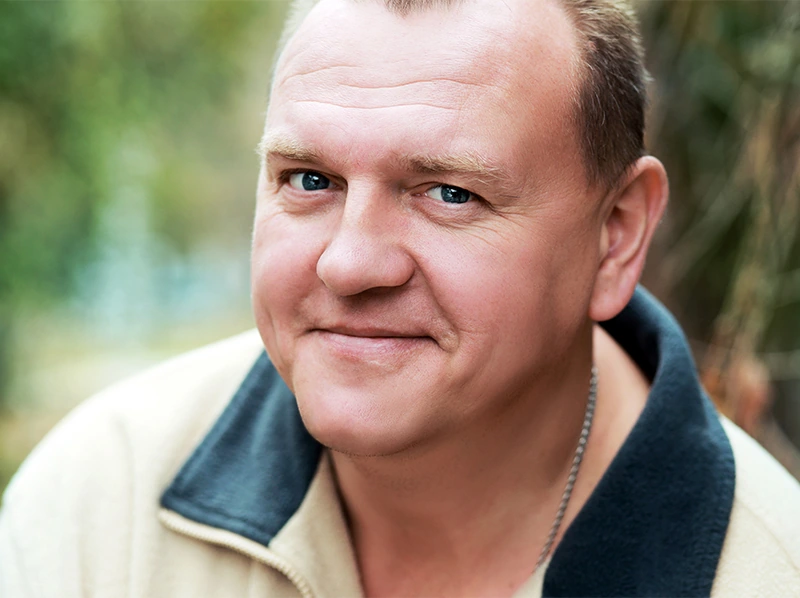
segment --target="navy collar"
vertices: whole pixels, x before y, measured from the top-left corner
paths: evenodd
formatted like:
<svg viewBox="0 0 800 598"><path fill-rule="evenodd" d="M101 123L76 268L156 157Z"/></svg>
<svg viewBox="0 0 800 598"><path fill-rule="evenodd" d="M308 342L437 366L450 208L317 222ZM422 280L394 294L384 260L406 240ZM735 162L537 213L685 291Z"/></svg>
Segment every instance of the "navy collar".
<svg viewBox="0 0 800 598"><path fill-rule="evenodd" d="M715 410L701 388L685 338L672 316L647 292L638 288L630 303L621 314L603 325L652 381L648 403L626 441L556 549L545 574L543 596L709 596L732 509L735 473L732 451ZM294 397L263 353L219 419L162 496L162 506L195 521L234 532L267 546L301 504L316 471L322 448L303 427Z"/></svg>

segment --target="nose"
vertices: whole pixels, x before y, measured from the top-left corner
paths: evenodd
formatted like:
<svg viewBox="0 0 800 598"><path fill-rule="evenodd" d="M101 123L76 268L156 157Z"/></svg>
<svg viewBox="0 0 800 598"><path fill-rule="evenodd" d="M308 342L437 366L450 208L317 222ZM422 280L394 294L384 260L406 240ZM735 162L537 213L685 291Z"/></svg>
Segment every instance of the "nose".
<svg viewBox="0 0 800 598"><path fill-rule="evenodd" d="M415 270L415 262L400 241L401 228L399 219L405 217L397 207L375 197L375 193L360 192L351 187L340 211L336 228L331 239L318 259L316 269L317 275L327 288L340 296L352 296L372 289L400 287L410 280Z"/></svg>

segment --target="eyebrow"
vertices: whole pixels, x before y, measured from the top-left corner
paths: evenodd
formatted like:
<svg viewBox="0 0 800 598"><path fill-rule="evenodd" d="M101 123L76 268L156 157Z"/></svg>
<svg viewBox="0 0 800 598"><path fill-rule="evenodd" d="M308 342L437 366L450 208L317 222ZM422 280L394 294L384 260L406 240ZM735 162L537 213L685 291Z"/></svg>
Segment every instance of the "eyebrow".
<svg viewBox="0 0 800 598"><path fill-rule="evenodd" d="M467 152L462 154L420 155L403 156L395 161L401 169L417 174L434 175L458 175L475 181L483 185L496 185L500 196L510 199L518 199L520 181L515 181L505 172L491 164L476 152ZM311 147L305 145L290 137L277 134L265 134L257 147L257 153L267 163L271 156L278 156L292 161L318 163L322 161L319 153Z"/></svg>
<svg viewBox="0 0 800 598"><path fill-rule="evenodd" d="M469 153L450 155L431 155L405 156L400 159L400 164L406 170L419 174L453 174L460 175L486 185L496 184L507 197L516 197L511 191L516 187L512 178L500 169L492 165L477 153Z"/></svg>
<svg viewBox="0 0 800 598"><path fill-rule="evenodd" d="M312 149L304 145L289 137L266 134L262 138L257 147L256 152L263 160L268 161L270 156L279 156L293 161L312 162L318 162L320 158L319 154Z"/></svg>

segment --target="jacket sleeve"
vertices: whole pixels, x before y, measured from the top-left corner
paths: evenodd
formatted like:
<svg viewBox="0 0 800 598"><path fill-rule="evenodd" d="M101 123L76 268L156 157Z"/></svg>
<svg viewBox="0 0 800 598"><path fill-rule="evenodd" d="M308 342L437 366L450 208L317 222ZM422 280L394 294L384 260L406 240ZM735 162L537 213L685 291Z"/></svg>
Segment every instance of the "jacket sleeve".
<svg viewBox="0 0 800 598"><path fill-rule="evenodd" d="M15 536L7 509L1 509L0 514L0 596L7 596L11 598L33 597L39 595L29 582L29 576L25 571L20 547Z"/></svg>
<svg viewBox="0 0 800 598"><path fill-rule="evenodd" d="M130 511L131 505L128 458L124 440L108 411L90 402L80 407L54 428L26 460L7 488L0 511L0 598L78 598L126 596L130 550Z"/></svg>
<svg viewBox="0 0 800 598"><path fill-rule="evenodd" d="M43 510L43 503L48 502L46 494L37 496L37 491L52 492L51 488L37 488L32 484L26 488L15 483L10 486L5 495L0 513L0 595L4 598L40 598L53 597L76 598L81 595L77 582L78 568L68 566L66 560L75 564L75 553L68 547L69 543L64 537L70 526L59 523L54 526L54 515ZM65 551L58 555L59 547Z"/></svg>
<svg viewBox="0 0 800 598"><path fill-rule="evenodd" d="M263 349L260 337L253 331L182 356L119 383L88 399L58 424L34 450L9 484L0 509L0 598L147 598L173 595L174 570L164 564L196 549L196 543L166 530L158 521L159 497L187 457L209 429Z"/></svg>

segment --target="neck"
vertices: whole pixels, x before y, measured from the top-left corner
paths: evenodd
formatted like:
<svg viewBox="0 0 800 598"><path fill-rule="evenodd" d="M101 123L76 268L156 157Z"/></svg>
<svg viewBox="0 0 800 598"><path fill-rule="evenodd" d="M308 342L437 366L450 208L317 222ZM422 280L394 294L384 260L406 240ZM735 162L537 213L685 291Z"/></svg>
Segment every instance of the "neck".
<svg viewBox="0 0 800 598"><path fill-rule="evenodd" d="M583 359L561 369L559 376L540 385L535 394L516 402L503 412L428 446L416 446L403 453L389 456L365 457L331 453L351 532L366 594L458 594L511 593L530 576L557 513L582 426L588 396L592 353L590 348ZM643 380L629 381L641 399L631 408L618 408L610 404L619 401L620 381L635 375L623 361L624 353L601 332L594 333L603 356L597 356L600 378L597 415L584 462L562 525L562 534L582 506L637 418L646 397L647 387ZM606 377L619 382L604 385Z"/></svg>

